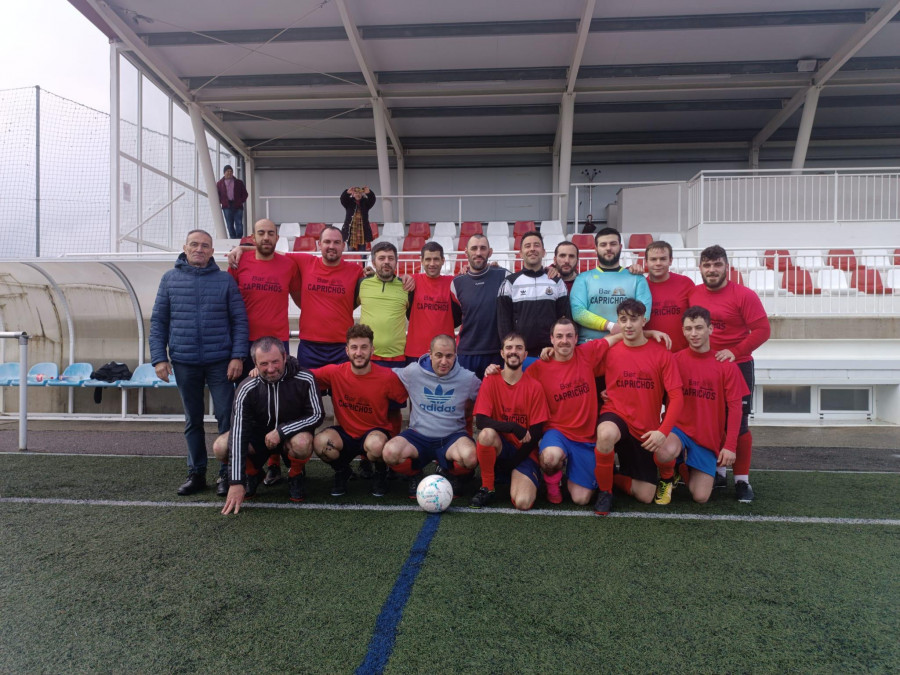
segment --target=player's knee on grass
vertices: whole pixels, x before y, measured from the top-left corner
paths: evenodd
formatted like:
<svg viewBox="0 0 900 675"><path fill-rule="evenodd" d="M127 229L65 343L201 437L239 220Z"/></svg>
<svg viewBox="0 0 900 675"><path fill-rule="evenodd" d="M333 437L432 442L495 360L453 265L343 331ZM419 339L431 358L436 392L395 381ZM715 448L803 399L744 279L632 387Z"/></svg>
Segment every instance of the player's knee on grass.
<svg viewBox="0 0 900 675"><path fill-rule="evenodd" d="M574 483L570 480L567 487L571 498L573 502L578 505L586 505L590 503L594 494L594 490Z"/></svg>
<svg viewBox="0 0 900 675"><path fill-rule="evenodd" d="M530 479L524 476L517 480L516 472L514 470L510 488L510 496L512 504L517 510L524 511L530 510L533 506L537 495L537 488Z"/></svg>
<svg viewBox="0 0 900 675"><path fill-rule="evenodd" d="M621 434L617 425L611 422L606 421L599 424L597 428L597 439L596 446L599 452L606 454L613 451L616 443L620 440Z"/></svg>
<svg viewBox="0 0 900 675"><path fill-rule="evenodd" d="M714 485L714 477L696 470L692 470L689 480L689 487L693 500L697 503L703 504L709 501Z"/></svg>
<svg viewBox="0 0 900 675"><path fill-rule="evenodd" d="M379 431L371 431L366 437L363 445L367 458L371 461L381 460L384 448L387 441L385 434Z"/></svg>
<svg viewBox="0 0 900 675"><path fill-rule="evenodd" d="M340 437L333 429L327 429L316 435L313 442L314 452L324 461L330 463L335 461L339 458L342 445Z"/></svg>
<svg viewBox="0 0 900 675"><path fill-rule="evenodd" d="M499 435L494 429L486 428L479 431L477 439L478 444L485 446L491 446L499 449L501 446L501 440Z"/></svg>
<svg viewBox="0 0 900 675"><path fill-rule="evenodd" d="M655 499L657 485L643 481L633 480L632 483L631 493L634 498L643 503L650 503Z"/></svg>
<svg viewBox="0 0 900 675"><path fill-rule="evenodd" d="M228 445L230 436L230 432L226 432L216 438L213 444L213 451L215 458L220 462L225 464L228 460L229 452Z"/></svg>
<svg viewBox="0 0 900 675"><path fill-rule="evenodd" d="M300 460L309 459L312 453L313 445L313 438L311 433L307 432L302 432L292 437L285 442L289 458Z"/></svg>

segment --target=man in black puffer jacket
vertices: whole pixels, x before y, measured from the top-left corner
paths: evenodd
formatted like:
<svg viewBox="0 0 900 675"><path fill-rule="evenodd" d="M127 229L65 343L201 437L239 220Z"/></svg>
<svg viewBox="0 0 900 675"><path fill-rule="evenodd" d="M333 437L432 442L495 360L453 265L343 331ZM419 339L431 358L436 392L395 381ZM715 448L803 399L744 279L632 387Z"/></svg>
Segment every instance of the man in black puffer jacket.
<svg viewBox="0 0 900 675"><path fill-rule="evenodd" d="M278 453L286 457L290 464L288 483L291 501L300 502L305 498L303 469L313 450L313 432L324 417L321 398L313 375L285 353L283 341L267 335L254 342L251 350L258 374L243 381L236 391L231 432L218 437L214 445L214 452L221 461L228 460L230 485L222 513L238 512L245 497L253 497L262 476L262 469L271 454Z"/></svg>

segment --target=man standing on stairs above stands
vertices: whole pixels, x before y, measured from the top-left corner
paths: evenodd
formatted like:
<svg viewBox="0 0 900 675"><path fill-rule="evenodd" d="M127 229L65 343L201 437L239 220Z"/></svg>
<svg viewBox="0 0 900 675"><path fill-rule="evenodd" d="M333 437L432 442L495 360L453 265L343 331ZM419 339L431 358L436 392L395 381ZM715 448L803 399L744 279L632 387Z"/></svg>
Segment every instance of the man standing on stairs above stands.
<svg viewBox="0 0 900 675"><path fill-rule="evenodd" d="M646 280L641 274L632 274L629 269L620 265L622 246L620 233L615 229L607 227L600 230L595 236L598 263L595 269L579 274L573 285L570 300L572 316L579 329L579 344L616 332L617 306L628 297L638 300L647 308L647 318L651 317L652 297Z"/></svg>
<svg viewBox="0 0 900 675"><path fill-rule="evenodd" d="M460 365L474 373L479 379L483 378L485 368L492 363L500 365L500 338L497 327L497 300L500 287L508 273L504 268L490 266L489 259L493 252L485 235L476 233L469 238L465 252L468 263L467 272L455 277L451 285L451 292L461 307L462 319L459 335L457 357Z"/></svg>
<svg viewBox="0 0 900 675"><path fill-rule="evenodd" d="M243 237L244 229L243 221L244 207L249 195L246 189L244 182L234 176L233 168L229 165L225 165L223 171L223 178L216 183L218 197L222 210L229 238L234 239L239 239Z"/></svg>
<svg viewBox="0 0 900 675"><path fill-rule="evenodd" d="M751 353L769 339L771 332L769 321L760 299L755 292L741 285L729 282L729 264L727 254L721 246L715 245L704 249L700 256L700 269L704 284L695 287L689 298L690 305L705 307L710 313L713 330L710 336L710 344L717 360L735 362L744 378L750 393L743 397L741 425L737 443L736 457L733 467L736 497L739 502L750 503L754 498L754 493L749 481L749 475L752 453L752 435L749 429L749 415L752 411L752 394L754 386L754 363ZM722 488L727 486L726 467L718 466L715 487Z"/></svg>

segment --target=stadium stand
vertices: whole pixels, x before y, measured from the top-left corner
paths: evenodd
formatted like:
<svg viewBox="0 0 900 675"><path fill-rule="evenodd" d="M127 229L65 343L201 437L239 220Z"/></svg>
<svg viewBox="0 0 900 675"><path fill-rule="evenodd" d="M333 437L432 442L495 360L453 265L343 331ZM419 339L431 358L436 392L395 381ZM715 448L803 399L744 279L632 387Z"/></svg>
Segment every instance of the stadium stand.
<svg viewBox="0 0 900 675"><path fill-rule="evenodd" d="M816 295L821 293L821 289L815 287L810 272L802 268L791 266L787 266L782 274L781 288L792 294L799 295Z"/></svg>
<svg viewBox="0 0 900 675"><path fill-rule="evenodd" d="M483 234L482 222L478 221L465 221L461 223L459 232L460 234L460 238L464 237L467 238L475 234Z"/></svg>
<svg viewBox="0 0 900 675"><path fill-rule="evenodd" d="M827 266L846 271L852 271L856 269L857 265L857 259L853 249L829 249L827 256Z"/></svg>
<svg viewBox="0 0 900 675"><path fill-rule="evenodd" d="M281 223L278 233L281 238L290 238L292 239L301 236L301 228L299 223L289 222L291 223Z"/></svg>
<svg viewBox="0 0 900 675"><path fill-rule="evenodd" d="M822 250L814 249L804 249L802 250L797 250L793 258L796 265L812 271L819 271L828 267Z"/></svg>
<svg viewBox="0 0 900 675"><path fill-rule="evenodd" d="M403 223L397 222L386 222L381 229L381 237L387 237L398 240L402 240L406 235ZM373 238L377 238L377 233L376 226L372 223L369 224L373 226Z"/></svg>
<svg viewBox="0 0 900 675"><path fill-rule="evenodd" d="M317 222L313 223L309 223L307 224L303 233L303 236L310 237L317 239L320 235L322 231L326 226L326 224L321 222ZM342 223L337 225L337 227L341 227Z"/></svg>
<svg viewBox="0 0 900 675"><path fill-rule="evenodd" d="M561 222L557 220L549 220L547 221L542 221L539 230L545 237L548 235L564 235L564 231Z"/></svg>
<svg viewBox="0 0 900 675"><path fill-rule="evenodd" d="M855 294L856 290L851 288L848 281L847 273L841 270L833 269L819 269L816 278L816 286L821 289L823 294L836 295L844 295Z"/></svg>
<svg viewBox="0 0 900 675"><path fill-rule="evenodd" d="M419 253L424 245L426 240L424 237L420 236L407 235L403 240L401 251L406 252L412 252Z"/></svg>
<svg viewBox="0 0 900 675"><path fill-rule="evenodd" d="M455 241L458 237L458 231L455 223L451 222L436 222L433 234L433 238L448 238Z"/></svg>
<svg viewBox="0 0 900 675"><path fill-rule="evenodd" d="M425 239L431 238L431 228L429 222L410 222L408 228L408 236L422 237Z"/></svg>
<svg viewBox="0 0 900 675"><path fill-rule="evenodd" d="M792 258L789 250L785 249L767 249L764 253L764 264L766 268L776 270L782 272L793 266Z"/></svg>
<svg viewBox="0 0 900 675"><path fill-rule="evenodd" d="M527 221L515 221L513 228L513 237L521 237L521 235L529 231L536 230L534 221L529 220Z"/></svg>
<svg viewBox="0 0 900 675"><path fill-rule="evenodd" d="M682 235L677 232L660 232L655 235L655 239L665 241L670 244L673 248L684 248L684 241ZM644 248L646 248L645 244Z"/></svg>
<svg viewBox="0 0 900 675"><path fill-rule="evenodd" d="M646 249L646 246L654 240L653 234L643 233L637 233L635 234L631 234L628 240L627 248L632 249ZM676 247L671 241L666 240L673 248L684 248L681 246Z"/></svg>
<svg viewBox="0 0 900 675"><path fill-rule="evenodd" d="M509 237L509 224L504 221L492 221L487 224L486 234L490 238Z"/></svg>
<svg viewBox="0 0 900 675"><path fill-rule="evenodd" d="M862 266L857 266L852 270L850 286L861 293L881 295L885 294L885 288L879 270Z"/></svg>
<svg viewBox="0 0 900 675"><path fill-rule="evenodd" d="M302 236L296 238L293 243L292 251L307 252L315 252L317 249L317 239L309 236Z"/></svg>

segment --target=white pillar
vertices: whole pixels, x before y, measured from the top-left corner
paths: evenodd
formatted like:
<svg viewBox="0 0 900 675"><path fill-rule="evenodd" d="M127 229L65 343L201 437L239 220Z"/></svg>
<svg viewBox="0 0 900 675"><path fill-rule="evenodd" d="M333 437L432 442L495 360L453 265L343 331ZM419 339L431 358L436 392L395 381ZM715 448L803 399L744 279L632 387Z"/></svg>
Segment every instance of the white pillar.
<svg viewBox="0 0 900 675"><path fill-rule="evenodd" d="M119 131L120 119L119 96L120 72L118 46L118 42L110 42L110 175L110 252L119 252L120 185L119 180L120 167L119 160Z"/></svg>
<svg viewBox="0 0 900 675"><path fill-rule="evenodd" d="M398 153L396 158L397 160L397 194L400 195L398 202L398 218L399 222L406 223L405 212L405 200L403 196L405 193L405 160L403 155Z"/></svg>
<svg viewBox="0 0 900 675"><path fill-rule="evenodd" d="M214 238L227 238L228 234L225 228L224 218L218 198L215 175L213 169L208 147L205 128L199 106L193 102L189 102L188 107L195 138L195 148L198 154L200 168L203 176L212 217L216 232L213 234Z"/></svg>
<svg viewBox="0 0 900 675"><path fill-rule="evenodd" d="M565 194L560 201L560 211L558 219L562 222L564 234L567 229L568 207L568 197L571 168L572 140L574 104L575 93L565 93L562 97L560 109L560 150L558 170L558 187L557 191Z"/></svg>
<svg viewBox="0 0 900 675"><path fill-rule="evenodd" d="M559 165L559 153L558 149L554 149L552 153L551 186L550 192L556 192L558 187ZM559 200L555 195L551 197L551 220L560 220L559 211Z"/></svg>
<svg viewBox="0 0 900 675"><path fill-rule="evenodd" d="M792 163L792 169L802 169L804 166L818 101L821 88L817 86L813 86L807 91L804 104L796 143Z"/></svg>
<svg viewBox="0 0 900 675"><path fill-rule="evenodd" d="M245 206L245 216L244 214L245 225L244 229L245 233L252 232L254 224L259 218L256 217L256 189L255 160L250 157L244 157L245 175L245 181L249 196L248 200Z"/></svg>
<svg viewBox="0 0 900 675"><path fill-rule="evenodd" d="M376 98L371 99L373 111L380 186L380 195L391 195L390 169L387 144L386 121L381 99ZM381 197L383 218L385 222L393 222L392 199Z"/></svg>

